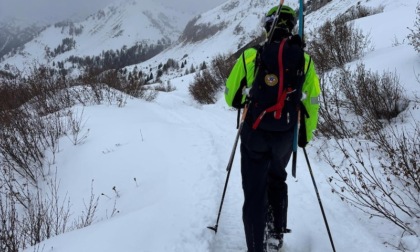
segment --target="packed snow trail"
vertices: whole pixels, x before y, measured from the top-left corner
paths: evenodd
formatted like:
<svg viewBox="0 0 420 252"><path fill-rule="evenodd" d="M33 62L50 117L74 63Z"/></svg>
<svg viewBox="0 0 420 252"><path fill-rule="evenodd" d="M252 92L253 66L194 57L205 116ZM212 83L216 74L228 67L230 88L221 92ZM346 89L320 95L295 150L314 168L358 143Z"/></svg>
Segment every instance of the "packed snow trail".
<svg viewBox="0 0 420 252"><path fill-rule="evenodd" d="M332 249L315 192L306 163L303 152L299 149L297 168L297 180L290 176L291 165L288 166L289 176L288 175L289 197L288 224L293 233L285 234L283 250L297 252L319 252L332 251ZM368 252L387 251L395 251L386 247L363 226L352 212L357 210L348 208L338 197L333 195L324 175L321 169L312 162L312 167L322 202L330 228L334 242L337 251L349 252L358 251ZM219 230L214 241L212 251L246 252L246 245L241 216L242 212L241 208L243 199L240 177L240 154L238 149L237 157L231 175L231 179L225 201L224 209L219 224ZM316 152L311 147L307 151Z"/></svg>

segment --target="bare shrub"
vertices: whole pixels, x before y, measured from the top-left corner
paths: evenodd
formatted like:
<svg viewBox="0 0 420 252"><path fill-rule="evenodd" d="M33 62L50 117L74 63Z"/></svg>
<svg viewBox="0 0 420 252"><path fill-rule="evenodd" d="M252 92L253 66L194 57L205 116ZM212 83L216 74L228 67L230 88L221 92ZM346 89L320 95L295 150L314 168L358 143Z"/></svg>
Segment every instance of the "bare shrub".
<svg viewBox="0 0 420 252"><path fill-rule="evenodd" d="M216 82L221 84L222 86L226 81L235 62L236 58L229 57L226 55L221 54L223 55L218 55L213 58L211 62L211 73Z"/></svg>
<svg viewBox="0 0 420 252"><path fill-rule="evenodd" d="M67 81L60 76L52 70L44 66L37 67L33 66L31 74L23 79L24 86L28 89L29 94L31 98L28 102L28 105L31 105L35 111L41 115L46 115L60 110L60 109L74 105L68 95L64 90L69 87Z"/></svg>
<svg viewBox="0 0 420 252"><path fill-rule="evenodd" d="M0 98L1 96L0 103L0 118L1 122L7 123L11 119L10 114L12 113L11 109L12 110L17 108L29 100L30 98L29 90L16 78L8 79L10 78L0 78Z"/></svg>
<svg viewBox="0 0 420 252"><path fill-rule="evenodd" d="M202 104L212 104L216 102L216 96L219 91L222 90L222 87L225 83L229 75L231 69L235 61L236 60L231 57L224 55L218 55L213 58L210 69L203 70L196 73L193 83L189 87L189 91L195 100Z"/></svg>
<svg viewBox="0 0 420 252"><path fill-rule="evenodd" d="M86 121L84 121L83 117L83 113L84 111L83 109L79 115L77 111L74 114L72 110L71 110L67 112L68 123L67 130L65 134L71 141L74 145L78 145L83 143L87 138L89 133L89 129L85 130L85 125Z"/></svg>
<svg viewBox="0 0 420 252"><path fill-rule="evenodd" d="M93 183L94 181L92 179L91 189L91 193L88 204L85 203L85 209L79 217L74 224L75 228L79 229L82 228L89 226L94 222L97 209L99 201L99 196L96 196L93 191Z"/></svg>
<svg viewBox="0 0 420 252"><path fill-rule="evenodd" d="M50 228L51 223L47 221L48 219L48 203L39 190L34 193L29 193L30 196L27 201L28 205L25 209L21 223L23 222L22 231L25 235L26 244L32 246L41 242L42 241L51 237L51 232Z"/></svg>
<svg viewBox="0 0 420 252"><path fill-rule="evenodd" d="M50 163L54 163L54 159L55 153L59 151L58 144L58 139L71 128L73 139L77 143L82 142L87 135L81 135L81 118L69 118L72 127L67 128L62 119L62 115L59 111L77 102L77 99L73 97L75 89L70 89L60 85L54 86L54 80L47 69L42 69L34 75L21 80L17 84L17 88L12 86L8 83L1 85L4 89L3 93L10 94L17 90L22 91L21 95L7 95L1 104L0 117L0 123L2 127L0 130L0 153L4 167L35 184L40 177L44 177L45 151L49 149L52 153L53 159ZM17 101L13 100L17 97Z"/></svg>
<svg viewBox="0 0 420 252"><path fill-rule="evenodd" d="M315 11L321 8L333 0L309 0L308 2L307 0L306 6L308 9L308 15L311 12Z"/></svg>
<svg viewBox="0 0 420 252"><path fill-rule="evenodd" d="M109 70L102 74L98 79L99 83L104 83L108 86L115 89L134 97L146 100L147 101L152 101L156 98L158 93L152 88L146 87L146 80L142 78L127 78L123 76L120 76L118 70ZM121 101L121 97L117 99Z"/></svg>
<svg viewBox="0 0 420 252"><path fill-rule="evenodd" d="M317 133L325 137L330 138L335 138L339 139L353 136L355 133L354 127L352 127L351 122L345 115L349 112L347 110L343 105L343 95L341 92L339 85L335 85L335 83L339 83L341 79L345 78L345 76L329 73L331 74L325 74L324 78L320 79L320 85L322 90L321 94L319 116L319 121L318 126Z"/></svg>
<svg viewBox="0 0 420 252"><path fill-rule="evenodd" d="M396 117L408 107L408 98L405 97L403 88L400 84L399 79L396 73L385 72L381 75L366 70L364 64L358 64L356 71L352 74L346 74L346 78L341 78L339 85L348 103L349 109L359 115L363 117L363 123L366 123L371 120L385 120L389 123L392 119Z"/></svg>
<svg viewBox="0 0 420 252"><path fill-rule="evenodd" d="M354 27L352 23L347 23L340 19L337 19L333 21L328 21L313 33L312 31L312 39L308 44L308 50L312 57L317 64L317 69L320 74L322 74L337 67L343 67L345 64L361 57L368 48L370 43L369 37L363 34L362 31Z"/></svg>
<svg viewBox="0 0 420 252"><path fill-rule="evenodd" d="M106 101L121 105L125 104L126 94L97 81L97 77L87 76L84 80L92 80L91 84L66 78L50 69L43 67L34 67L31 75L23 77L18 74L13 77L0 78L0 188L0 250L8 252L16 252L56 235L80 227L92 224L96 212L98 200L91 200L85 205L86 211L70 226L68 225L70 213L70 203L67 197L59 198L57 181L48 181L49 175L53 175L45 168L50 168L55 162L55 156L59 149L59 138L70 132L72 143L77 144L82 143L88 135L83 129L83 113L75 117L73 113L66 114L64 110L76 104L88 105L93 103L97 104ZM122 90L133 90L130 83L121 81L111 83ZM46 182L49 187L42 190L39 185ZM46 160L47 155L51 160ZM112 81L117 79L108 79Z"/></svg>
<svg viewBox="0 0 420 252"><path fill-rule="evenodd" d="M196 73L193 83L189 87L189 92L195 100L201 104L214 104L217 100L216 98L217 92L221 90L221 85L213 77L208 70L203 70L205 71L200 71Z"/></svg>
<svg viewBox="0 0 420 252"><path fill-rule="evenodd" d="M347 11L338 17L339 20L344 23L353 20L373 15L379 13L383 12L384 8L385 7L381 5L377 7L373 8L374 7L370 7L362 6L359 1L358 4L349 8Z"/></svg>
<svg viewBox="0 0 420 252"><path fill-rule="evenodd" d="M44 152L51 137L47 137L44 126L44 122L38 118L32 117L25 113L26 114L21 114L19 118L17 118L6 127L0 131L0 152L3 159L3 163L4 167L10 167L14 172L18 173L21 177L30 179L34 184L40 176L43 176L43 168Z"/></svg>
<svg viewBox="0 0 420 252"><path fill-rule="evenodd" d="M124 86L124 87L123 91L132 96L140 98L143 98L144 93L146 89L145 87L146 83L144 80L140 80L130 79L132 80L128 80L128 81Z"/></svg>
<svg viewBox="0 0 420 252"><path fill-rule="evenodd" d="M18 215L16 207L16 203L12 197L6 197L0 196L0 250L6 252L18 252L22 246L24 241L22 235L22 233L18 232L19 228L19 222Z"/></svg>
<svg viewBox="0 0 420 252"><path fill-rule="evenodd" d="M4 186L5 179L16 182L17 180L12 177L6 178L3 177L0 181L3 185L0 188L0 245L1 251L10 252L16 252L21 251L29 246L34 246L47 239L72 230L82 228L90 225L94 222L99 198L94 195L93 190L93 180L90 199L85 206L85 210L80 215L75 217L73 223L70 223L71 219L71 210L70 199L65 195L60 198L59 189L59 183L56 177L48 181L48 186L44 191L39 187L30 185L21 180L19 191L11 190L9 185ZM18 192L24 192L22 195Z"/></svg>
<svg viewBox="0 0 420 252"><path fill-rule="evenodd" d="M409 234L418 235L419 230L415 228L416 222L420 216L420 183L418 175L420 171L419 165L420 161L420 125L412 116L413 125L404 127L395 124L402 112L408 108L409 103L395 73L385 72L381 75L366 70L363 64L359 64L354 72L343 68L332 74L326 75L328 81L322 83L323 94L320 115L320 133L327 138L323 147L319 149L320 156L335 170L335 175L328 178L334 192L343 200L373 217L378 217L386 219Z"/></svg>
<svg viewBox="0 0 420 252"><path fill-rule="evenodd" d="M321 134L328 137L345 138L358 135L360 132L375 131L384 127L385 123L389 123L408 107L409 103L409 99L404 95L404 90L400 84L399 79L395 73L385 72L382 75L366 70L364 64L359 64L354 72L344 68L342 68L335 73L326 75L326 79L321 81L322 94L321 101L323 105L320 109L320 122L319 129ZM348 114L353 114L354 118L345 117Z"/></svg>
<svg viewBox="0 0 420 252"><path fill-rule="evenodd" d="M418 4L416 9L417 17L414 25L412 29L411 28L407 28L411 31L411 34L408 35L408 39L410 40L410 45L412 45L417 52L420 53L420 4Z"/></svg>
<svg viewBox="0 0 420 252"><path fill-rule="evenodd" d="M337 156L324 150L320 150L324 159L334 170L336 175L331 177L329 181L333 188L333 192L337 194L345 201L373 217L383 218L391 222L409 234L414 235L419 235L416 223L420 217L420 200L418 196L420 192L420 182L418 176L420 169L419 165L420 161L420 125L416 124L413 132L407 129L398 129L398 126L391 126L378 131L370 133L365 137L371 141L352 139L334 140L331 147L337 149L341 155Z"/></svg>

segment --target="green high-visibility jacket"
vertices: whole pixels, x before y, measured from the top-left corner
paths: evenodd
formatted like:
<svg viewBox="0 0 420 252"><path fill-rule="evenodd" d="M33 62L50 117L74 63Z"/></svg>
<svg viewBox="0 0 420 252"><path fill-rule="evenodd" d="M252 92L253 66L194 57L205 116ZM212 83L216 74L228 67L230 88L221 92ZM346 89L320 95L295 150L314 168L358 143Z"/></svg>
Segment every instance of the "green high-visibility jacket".
<svg viewBox="0 0 420 252"><path fill-rule="evenodd" d="M229 107L232 106L235 99L238 103L238 98L243 105L245 103L246 95L242 93L242 87L246 86L247 88L251 87L255 77L255 65L257 53L257 49L253 48L246 49L237 60L231 71L226 83L225 94L225 99ZM306 134L308 143L313 137L313 133L316 129L318 120L318 113L320 105L319 102L319 98L321 91L319 83L319 79L316 73L314 64L309 55L305 53L305 80L302 89L303 96L302 97L302 102L306 109L310 117L305 118Z"/></svg>

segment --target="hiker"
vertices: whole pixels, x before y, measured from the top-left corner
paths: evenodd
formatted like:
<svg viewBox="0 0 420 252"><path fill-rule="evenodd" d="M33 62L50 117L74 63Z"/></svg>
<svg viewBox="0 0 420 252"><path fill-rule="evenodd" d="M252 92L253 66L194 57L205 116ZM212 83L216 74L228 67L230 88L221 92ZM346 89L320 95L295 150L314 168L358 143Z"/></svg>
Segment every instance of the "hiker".
<svg viewBox="0 0 420 252"><path fill-rule="evenodd" d="M314 65L309 55L303 52L301 38L297 35L292 35L292 31L296 23L296 12L288 6L282 5L276 25L273 27L271 40L259 46L246 49L237 60L226 83L225 97L228 105L238 108L246 106L246 114L240 134L241 140L241 163L242 185L244 193L243 220L248 252L260 252L265 251L265 246L277 250L283 246L283 234L288 231L287 223L288 191L286 180L287 175L286 168L292 154L296 126L300 116L300 121L298 145L303 148L311 140L317 124L319 105L318 98L320 94L319 82ZM276 20L278 6L272 8L266 15L264 25L265 30L269 36L273 21Z"/></svg>

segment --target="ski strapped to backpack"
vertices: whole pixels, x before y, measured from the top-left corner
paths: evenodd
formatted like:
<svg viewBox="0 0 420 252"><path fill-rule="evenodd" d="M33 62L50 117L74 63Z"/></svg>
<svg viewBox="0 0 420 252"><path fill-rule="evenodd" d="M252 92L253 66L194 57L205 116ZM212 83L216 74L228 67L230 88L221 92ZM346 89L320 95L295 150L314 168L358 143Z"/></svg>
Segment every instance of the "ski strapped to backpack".
<svg viewBox="0 0 420 252"><path fill-rule="evenodd" d="M276 12L275 17L273 24L277 24L277 22L279 18L283 4L284 4L284 0L280 0L279 7L278 7ZM275 25L272 25L268 34L268 42L271 42L272 40L275 28Z"/></svg>

